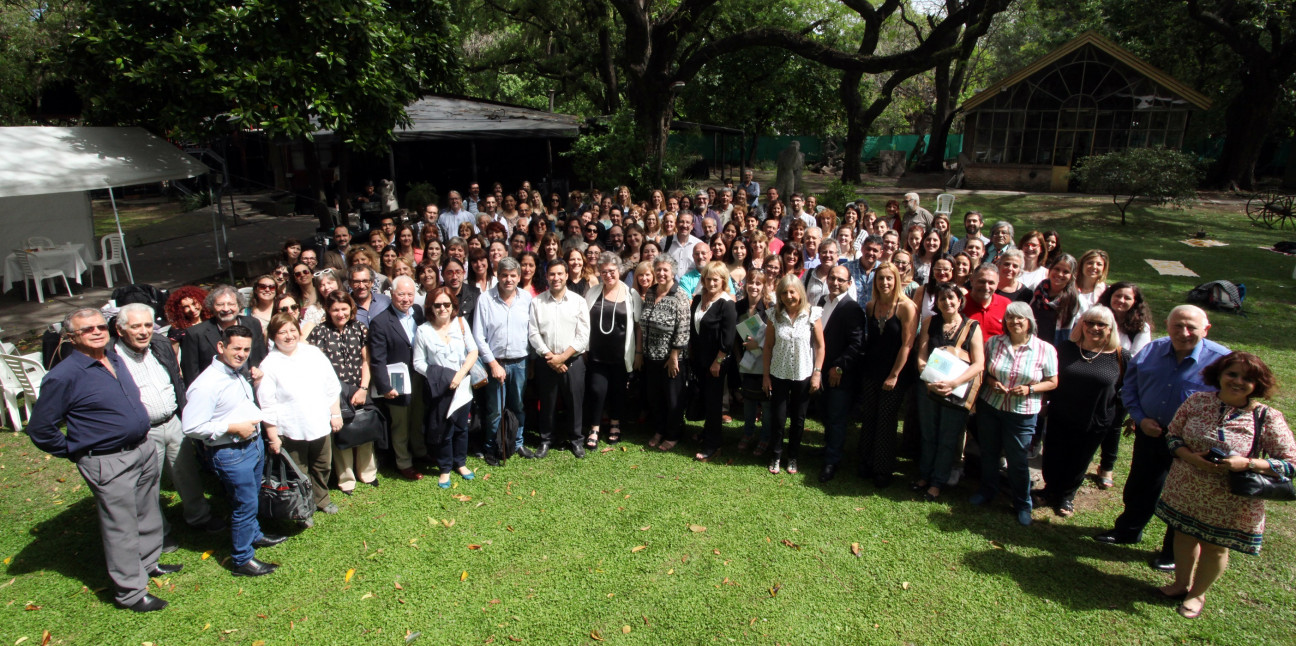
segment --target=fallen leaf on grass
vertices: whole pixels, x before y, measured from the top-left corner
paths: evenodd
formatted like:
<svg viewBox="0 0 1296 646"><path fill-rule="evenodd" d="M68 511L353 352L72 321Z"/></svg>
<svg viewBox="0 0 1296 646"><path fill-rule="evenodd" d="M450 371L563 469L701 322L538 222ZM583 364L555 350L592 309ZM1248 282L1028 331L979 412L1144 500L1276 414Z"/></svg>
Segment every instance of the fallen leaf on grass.
<svg viewBox="0 0 1296 646"><path fill-rule="evenodd" d="M781 589L783 587L781 583L777 583L770 587L769 592L771 597L775 597Z"/></svg>
<svg viewBox="0 0 1296 646"><path fill-rule="evenodd" d="M349 583L353 577L355 573L355 569L352 568L347 570L344 576L344 583Z"/></svg>
<svg viewBox="0 0 1296 646"><path fill-rule="evenodd" d="M209 621L208 623L206 623L202 629L202 631L205 631L209 629L211 625Z"/></svg>
<svg viewBox="0 0 1296 646"><path fill-rule="evenodd" d="M639 545L631 549L632 554L633 553L638 552L646 549L646 545Z"/></svg>
<svg viewBox="0 0 1296 646"><path fill-rule="evenodd" d="M650 525L638 528L639 531L648 531L651 527L651 525Z"/></svg>
<svg viewBox="0 0 1296 646"><path fill-rule="evenodd" d="M48 630L44 630L42 634L42 638L40 646L47 646L51 640L52 636L51 632Z"/></svg>
<svg viewBox="0 0 1296 646"><path fill-rule="evenodd" d="M714 549L713 552L713 554L717 555L721 555L720 550L716 549Z"/></svg>
<svg viewBox="0 0 1296 646"><path fill-rule="evenodd" d="M694 524L690 524L688 527L689 531L697 533L704 532L708 529L704 526Z"/></svg>
<svg viewBox="0 0 1296 646"><path fill-rule="evenodd" d="M607 447L601 450L600 449L600 453L604 453L611 452L615 449L612 447Z"/></svg>
<svg viewBox="0 0 1296 646"><path fill-rule="evenodd" d="M628 634L632 632L631 626L627 625L623 625L620 631L624 634Z"/></svg>
<svg viewBox="0 0 1296 646"><path fill-rule="evenodd" d="M757 617L753 617L749 622L749 626L754 625L758 620L758 618Z"/></svg>
<svg viewBox="0 0 1296 646"><path fill-rule="evenodd" d="M861 549L858 542L853 542L850 547L850 550L853 555L857 557L861 556Z"/></svg>
<svg viewBox="0 0 1296 646"><path fill-rule="evenodd" d="M478 544L471 544L467 546L469 550L478 550L482 549L482 546Z"/></svg>
<svg viewBox="0 0 1296 646"><path fill-rule="evenodd" d="M442 522L443 525L448 528L454 526L456 522L454 519L443 519Z"/></svg>
<svg viewBox="0 0 1296 646"><path fill-rule="evenodd" d="M667 571L667 575L673 575L674 573L674 569L672 568Z"/></svg>
<svg viewBox="0 0 1296 646"><path fill-rule="evenodd" d="M514 532L514 528L510 525L508 526L506 526L506 530L510 532Z"/></svg>
<svg viewBox="0 0 1296 646"><path fill-rule="evenodd" d="M600 632L596 629L590 631L590 636L591 638L597 641L604 641L604 640Z"/></svg>
<svg viewBox="0 0 1296 646"><path fill-rule="evenodd" d="M238 632L238 629L228 629L221 631L226 635Z"/></svg>
<svg viewBox="0 0 1296 646"><path fill-rule="evenodd" d="M210 558L214 554L214 550L208 549L203 552L201 556L201 560L206 560Z"/></svg>
<svg viewBox="0 0 1296 646"><path fill-rule="evenodd" d="M371 592L366 592L363 596L362 594L361 600L370 599L368 598L373 598L377 595L375 595Z"/></svg>
<svg viewBox="0 0 1296 646"><path fill-rule="evenodd" d="M787 539L784 539L780 542L784 545L797 550L801 550L801 547Z"/></svg>
<svg viewBox="0 0 1296 646"><path fill-rule="evenodd" d="M34 611L41 610L42 606L35 605L29 602L24 608L25 611Z"/></svg>
<svg viewBox="0 0 1296 646"><path fill-rule="evenodd" d="M16 581L16 577L10 580L10 581L3 584L0 584L0 589L7 587L10 585L13 585Z"/></svg>
<svg viewBox="0 0 1296 646"><path fill-rule="evenodd" d="M257 640L252 642L251 646L265 646L266 643L265 640Z"/></svg>
<svg viewBox="0 0 1296 646"><path fill-rule="evenodd" d="M910 587L910 583L906 581L905 581L901 583L901 586L903 590L908 590Z"/></svg>
<svg viewBox="0 0 1296 646"><path fill-rule="evenodd" d="M29 638L25 636L18 638L14 644L14 646L17 646L28 640Z"/></svg>
<svg viewBox="0 0 1296 646"><path fill-rule="evenodd" d="M465 569L461 574L460 579L461 582L465 581L468 577L468 573Z"/></svg>
<svg viewBox="0 0 1296 646"><path fill-rule="evenodd" d="M996 541L990 540L990 545L993 549L997 549L1001 550L1005 549L1003 545Z"/></svg>
<svg viewBox="0 0 1296 646"><path fill-rule="evenodd" d="M521 642L524 641L520 638L510 635L506 637L511 641L516 642Z"/></svg>
<svg viewBox="0 0 1296 646"><path fill-rule="evenodd" d="M419 637L422 634L419 632L407 632L405 639L405 643L408 644Z"/></svg>
<svg viewBox="0 0 1296 646"><path fill-rule="evenodd" d="M451 496L453 498L461 502L466 502L471 500L471 496L463 494L456 494Z"/></svg>

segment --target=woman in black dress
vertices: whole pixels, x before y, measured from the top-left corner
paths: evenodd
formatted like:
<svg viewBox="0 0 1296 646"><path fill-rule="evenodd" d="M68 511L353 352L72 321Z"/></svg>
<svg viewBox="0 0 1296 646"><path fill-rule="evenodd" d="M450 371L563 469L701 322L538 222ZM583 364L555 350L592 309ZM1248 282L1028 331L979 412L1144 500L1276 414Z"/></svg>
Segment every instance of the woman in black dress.
<svg viewBox="0 0 1296 646"><path fill-rule="evenodd" d="M1115 424L1119 406L1119 392L1128 355L1120 346L1113 316L1109 308L1099 305L1088 309L1079 319L1083 329L1079 343L1064 339L1058 349L1059 378L1057 390L1051 395L1048 409L1049 431L1044 438L1043 475L1045 486L1037 495L1061 517L1074 515L1073 500L1091 461L1109 430Z"/></svg>
<svg viewBox="0 0 1296 646"><path fill-rule="evenodd" d="M717 456L720 450L722 437L723 387L726 363L734 345L736 318L733 298L728 291L730 279L729 271L723 262L714 260L701 267L700 293L691 300L691 333L689 343L690 366L697 378L699 386L697 395L702 398L705 411L702 448L694 457L700 461L707 461Z"/></svg>
<svg viewBox="0 0 1296 646"><path fill-rule="evenodd" d="M892 263L884 262L875 271L872 296L865 310L869 334L866 349L862 390L863 396L863 425L860 446L860 476L873 479L875 485L881 488L891 484L896 461L896 435L898 414L905 392L913 377L907 369L918 323L917 307L903 292L901 273Z"/></svg>

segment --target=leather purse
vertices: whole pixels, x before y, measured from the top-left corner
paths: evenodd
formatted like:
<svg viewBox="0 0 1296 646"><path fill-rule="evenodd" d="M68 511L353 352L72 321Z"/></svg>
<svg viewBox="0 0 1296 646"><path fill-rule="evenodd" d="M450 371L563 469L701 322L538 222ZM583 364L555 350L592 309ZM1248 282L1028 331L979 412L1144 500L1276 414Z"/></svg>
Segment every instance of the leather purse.
<svg viewBox="0 0 1296 646"><path fill-rule="evenodd" d="M315 508L313 501L313 489L310 481L285 450L277 454L270 453L266 456L261 486L258 497L258 517L269 520L279 520L302 521L312 518Z"/></svg>
<svg viewBox="0 0 1296 646"><path fill-rule="evenodd" d="M1230 492L1235 495L1244 497L1278 501L1296 501L1296 490L1291 479L1280 476L1271 476L1249 470L1238 472L1230 472ZM1252 447L1247 459L1255 459L1261 454L1260 443L1260 434L1267 412L1267 407L1258 407L1253 413L1254 431Z"/></svg>

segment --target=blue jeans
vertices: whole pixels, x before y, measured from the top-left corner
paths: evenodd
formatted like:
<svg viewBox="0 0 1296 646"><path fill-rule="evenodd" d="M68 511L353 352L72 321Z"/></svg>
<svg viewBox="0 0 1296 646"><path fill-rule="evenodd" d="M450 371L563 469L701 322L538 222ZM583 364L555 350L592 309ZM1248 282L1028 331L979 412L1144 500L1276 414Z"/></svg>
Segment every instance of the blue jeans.
<svg viewBox="0 0 1296 646"><path fill-rule="evenodd" d="M979 491L988 501L998 492L999 458L1002 452L1007 461L1007 472L1014 510L1031 510L1030 479L1027 453L1034 433L1036 414L1024 415L1003 411L982 402L978 409L979 440L982 456L982 485Z"/></svg>
<svg viewBox="0 0 1296 646"><path fill-rule="evenodd" d="M948 480L951 470L962 446L960 441L969 413L964 409L943 405L928 395L925 385L920 383L915 388L914 395L917 401L921 439L921 444L918 468L920 479L932 486L943 487Z"/></svg>
<svg viewBox="0 0 1296 646"><path fill-rule="evenodd" d="M500 363L506 374L505 382L500 382L491 377L485 388L486 413L483 428L485 432L484 451L487 455L498 454L499 450L496 439L503 410L507 409L517 417L518 426L514 450L520 450L523 445L523 433L525 422L525 412L523 404L522 395L526 382L526 361L518 361L513 363Z"/></svg>
<svg viewBox="0 0 1296 646"><path fill-rule="evenodd" d="M837 387L824 386L821 402L825 442L825 465L838 465L843 456L847 429L850 423L851 413L856 404L855 396L858 391L858 383L843 379Z"/></svg>
<svg viewBox="0 0 1296 646"><path fill-rule="evenodd" d="M239 567L251 560L255 555L252 543L263 536L257 517L259 505L259 490L261 485L264 457L263 443L259 436L250 441L235 445L227 445L207 448L212 468L224 485L232 507L231 521L232 545L231 557L235 567Z"/></svg>

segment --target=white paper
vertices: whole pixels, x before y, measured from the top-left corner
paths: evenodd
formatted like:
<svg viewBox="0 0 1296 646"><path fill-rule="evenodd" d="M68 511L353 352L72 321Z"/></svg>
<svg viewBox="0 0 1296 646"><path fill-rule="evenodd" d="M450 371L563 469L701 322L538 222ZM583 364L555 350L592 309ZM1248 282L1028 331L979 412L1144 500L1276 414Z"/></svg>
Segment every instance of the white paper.
<svg viewBox="0 0 1296 646"><path fill-rule="evenodd" d="M736 324L736 329L740 342L745 340L750 337L763 344L766 325L757 314Z"/></svg>
<svg viewBox="0 0 1296 646"><path fill-rule="evenodd" d="M749 373L756 373L763 372L763 359L761 350L747 350L740 361L739 366L741 371Z"/></svg>
<svg viewBox="0 0 1296 646"><path fill-rule="evenodd" d="M448 410L447 420L459 409L470 402L472 398L472 391L471 386L468 382L470 378L466 377L456 389Z"/></svg>
<svg viewBox="0 0 1296 646"><path fill-rule="evenodd" d="M411 381L408 367L403 363L389 364L387 368L389 375L389 380L392 387L399 395L407 395L411 394Z"/></svg>
<svg viewBox="0 0 1296 646"><path fill-rule="evenodd" d="M963 361L944 348L936 348L931 351L925 368L919 378L926 383L931 383L945 381L950 381L961 375L969 368L969 364ZM970 386L970 382L966 382L953 389L951 395L961 398L966 395Z"/></svg>

